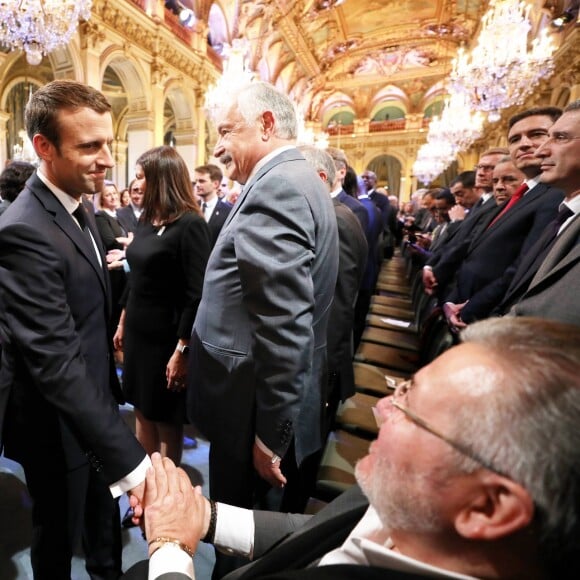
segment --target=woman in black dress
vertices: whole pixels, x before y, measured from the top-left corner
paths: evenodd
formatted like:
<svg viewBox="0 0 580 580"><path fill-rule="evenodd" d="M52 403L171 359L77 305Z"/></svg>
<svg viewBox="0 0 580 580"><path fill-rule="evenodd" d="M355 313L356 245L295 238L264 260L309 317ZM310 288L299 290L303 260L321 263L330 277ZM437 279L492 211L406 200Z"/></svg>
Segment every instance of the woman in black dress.
<svg viewBox="0 0 580 580"><path fill-rule="evenodd" d="M183 444L183 425L185 421L185 395L188 345L194 320L201 296L206 265L210 250L210 232L194 197L189 172L182 158L173 148L165 146L148 150L136 161L136 177L144 187L143 213L133 239L126 252L130 273L125 306L114 339L115 347L124 349L123 388L127 400L134 405L136 420L136 435L148 454L158 451L180 464Z"/></svg>

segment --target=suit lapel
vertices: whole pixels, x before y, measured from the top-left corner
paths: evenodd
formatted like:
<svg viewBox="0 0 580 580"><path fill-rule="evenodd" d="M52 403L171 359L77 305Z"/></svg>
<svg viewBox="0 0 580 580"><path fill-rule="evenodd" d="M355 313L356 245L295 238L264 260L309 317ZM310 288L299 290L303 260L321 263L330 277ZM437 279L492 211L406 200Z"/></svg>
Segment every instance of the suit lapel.
<svg viewBox="0 0 580 580"><path fill-rule="evenodd" d="M107 291L107 284L105 280L105 274L103 269L99 263L94 248L89 245L89 242L72 217L54 195L38 177L34 175L34 179L28 184L32 192L39 200L48 212L53 215L55 224L69 237L78 250L89 263L97 275L102 287L105 292ZM100 238L96 226L94 216L88 212L88 216L87 223L100 252L104 267L106 263L100 243Z"/></svg>
<svg viewBox="0 0 580 580"><path fill-rule="evenodd" d="M522 211L539 197L544 194L548 187L546 184L538 184L533 188L515 205L498 220L491 228L487 229L489 224L502 209L509 200L497 207L498 211L488 214L487 219L487 223L483 224L483 232L474 239L470 248L470 252L479 244L498 231L510 229L514 221L520 219Z"/></svg>
<svg viewBox="0 0 580 580"><path fill-rule="evenodd" d="M578 245L578 238L580 234L580 213L574 219L561 234L541 265L533 279L528 290L529 291L549 277L556 274L576 261L580 258L580 245Z"/></svg>
<svg viewBox="0 0 580 580"><path fill-rule="evenodd" d="M236 202L225 221L222 230L226 230L233 219L243 205L249 193L255 184L267 173L274 167L279 164L286 161L303 159L303 158L297 149L293 148L282 152L269 161L262 167L258 171L249 182L245 184Z"/></svg>

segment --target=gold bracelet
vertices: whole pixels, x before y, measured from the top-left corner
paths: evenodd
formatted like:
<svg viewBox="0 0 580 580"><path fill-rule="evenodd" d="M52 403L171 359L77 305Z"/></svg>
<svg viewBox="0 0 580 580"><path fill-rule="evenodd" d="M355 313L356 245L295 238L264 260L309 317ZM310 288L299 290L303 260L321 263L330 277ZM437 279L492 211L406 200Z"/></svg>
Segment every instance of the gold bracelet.
<svg viewBox="0 0 580 580"><path fill-rule="evenodd" d="M148 542L148 546L149 548L152 544L159 543L163 545L167 543L170 543L175 545L185 552L192 558L193 558L195 554L193 550L188 546L179 540L175 538L161 536L155 538ZM156 548L152 554L160 548Z"/></svg>

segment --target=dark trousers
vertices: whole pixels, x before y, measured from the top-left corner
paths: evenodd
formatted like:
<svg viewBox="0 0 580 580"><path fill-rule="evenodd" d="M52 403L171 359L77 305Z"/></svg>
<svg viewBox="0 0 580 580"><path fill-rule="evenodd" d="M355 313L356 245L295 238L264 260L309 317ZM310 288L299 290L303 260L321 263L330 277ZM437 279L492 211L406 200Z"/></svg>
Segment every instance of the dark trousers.
<svg viewBox="0 0 580 580"><path fill-rule="evenodd" d="M71 557L82 547L85 555L87 572L92 580L117 580L122 574L122 545L118 501L113 499L103 477L87 464L81 465L73 470L67 470L63 449L55 443L60 436L54 432L43 431L41 426L37 432L38 436L22 430L23 425L11 424L6 439L6 456L18 461L23 467L30 496L32 500L32 526L31 563L35 580L71 580Z"/></svg>

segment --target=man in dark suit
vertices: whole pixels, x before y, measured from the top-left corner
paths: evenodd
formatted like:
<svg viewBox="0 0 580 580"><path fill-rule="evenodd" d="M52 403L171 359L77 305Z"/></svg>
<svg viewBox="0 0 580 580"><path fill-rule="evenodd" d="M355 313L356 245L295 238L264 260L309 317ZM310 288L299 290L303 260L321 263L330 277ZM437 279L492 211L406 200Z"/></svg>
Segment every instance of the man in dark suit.
<svg viewBox="0 0 580 580"><path fill-rule="evenodd" d="M440 301L446 296L452 283L455 272L461 262L466 242L480 229L480 224L487 221L487 216L495 211L496 205L492 190L492 172L497 162L508 153L508 149L490 149L481 154L475 172L462 172L451 185L451 192L455 195L459 205L466 210L467 215L458 215L461 221L454 226L444 245L430 257L423 269L422 278L425 291L428 295L436 294Z"/></svg>
<svg viewBox="0 0 580 580"><path fill-rule="evenodd" d="M336 148L330 147L325 150L334 161L336 173L336 182L334 190L331 194L333 198L335 198L341 203L347 206L354 214L357 218L367 238L367 244L371 234L369 230L369 217L367 212L363 205L354 197L348 194L343 188L343 184L347 169L349 165L348 160L343 150Z"/></svg>
<svg viewBox="0 0 580 580"><path fill-rule="evenodd" d="M326 405L324 423L325 434L324 441L331 428L339 403L355 394L355 386L353 364L353 335L354 307L365 268L367 256L367 242L360 224L350 209L338 201L335 195L332 199L338 228L339 248L338 273L327 330L327 354L328 380L323 395ZM296 474L291 477L286 473L288 481L285 487L279 511L299 513L303 512L312 493L322 453L321 449L304 461ZM313 146L300 146L299 150L316 171L328 189L329 194L340 177L336 175L334 162L326 152Z"/></svg>
<svg viewBox="0 0 580 580"><path fill-rule="evenodd" d="M557 215L559 206L564 196L560 190L539 182L540 160L533 154L548 137L548 130L561 114L561 110L554 107L543 107L526 110L512 117L508 124L508 145L510 153L516 167L526 175L525 188L522 198L514 205L518 191L482 224L479 233L467 244L461 265L457 272L455 286L445 299L444 311L451 328L456 329L476 320L489 316L493 306L497 305L508 288L514 275L515 266L541 235L543 230Z"/></svg>
<svg viewBox="0 0 580 580"><path fill-rule="evenodd" d="M129 190L131 201L128 206L119 208L117 211L117 218L126 233L135 233L143 208L142 209L144 191L142 181L134 179L129 186Z"/></svg>
<svg viewBox="0 0 580 580"><path fill-rule="evenodd" d="M202 211L205 219L210 229L211 237L211 247L213 248L221 230L232 207L231 205L221 200L218 196L218 192L220 188L223 177L221 169L218 166L211 164L196 167L194 175L195 177L195 194L200 198Z"/></svg>
<svg viewBox="0 0 580 580"><path fill-rule="evenodd" d="M388 196L378 192L376 189L377 178L375 173L369 170L365 170L361 177L367 191L368 198L377 206L381 214L383 226L383 247L379 257L391 258L394 250L393 244L396 227L396 213L389 201Z"/></svg>
<svg viewBox="0 0 580 580"><path fill-rule="evenodd" d="M121 575L121 543L117 497L127 490L142 498L145 471L151 463L117 410L122 397L114 367L108 321L110 314L109 286L105 259L91 206L82 204L82 194L101 191L107 170L115 165L109 149L114 137L110 106L100 91L73 81L55 81L35 91L26 108L25 119L28 134L41 161L38 171L28 181L24 190L3 215L0 227L0 325L8 339L3 345L0 386L7 409L0 408L0 419L5 416L3 432L6 456L18 461L23 467L32 502L33 536L31 558L35 579L70 578L71 557L81 537L90 578L114 579Z"/></svg>
<svg viewBox="0 0 580 580"><path fill-rule="evenodd" d="M577 428L580 399L580 328L541 319L495 319L475 323L462 334L463 343L449 350L396 388L393 396L382 399L375 409L381 428L367 455L356 464L356 478L369 503L355 486L314 516L238 510L223 504L211 505L191 483L186 473L154 455L154 470L148 473L145 502L145 528L151 560L149 580L192 578L192 560L185 550L194 553L201 539L254 560L229 576L227 580L267 578L363 578L434 577L576 579L580 573L578 471L572 468L580 463L580 433ZM146 568L142 563L125 575L127 580L143 579Z"/></svg>
<svg viewBox="0 0 580 580"><path fill-rule="evenodd" d="M580 325L580 309L575 289L579 288L580 280L580 99L567 106L563 114L549 130L549 138L535 153L540 158L542 171L540 181L561 188L566 196L559 213L560 218L550 232L548 228L543 237L523 258L500 308L500 313L512 306L508 314L518 316L536 316L569 322Z"/></svg>
<svg viewBox="0 0 580 580"><path fill-rule="evenodd" d="M210 441L210 484L212 497L250 508L260 485L280 487L285 484L284 463L299 463L322 447L324 404L321 388L325 380L327 323L335 287L338 263L338 232L331 201L318 175L295 147L296 119L292 102L267 83L251 83L232 96L232 101L218 115L219 138L213 153L225 167L229 178L245 185L236 205L232 208L208 262L203 291L192 334L187 394L190 417Z"/></svg>

